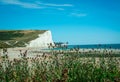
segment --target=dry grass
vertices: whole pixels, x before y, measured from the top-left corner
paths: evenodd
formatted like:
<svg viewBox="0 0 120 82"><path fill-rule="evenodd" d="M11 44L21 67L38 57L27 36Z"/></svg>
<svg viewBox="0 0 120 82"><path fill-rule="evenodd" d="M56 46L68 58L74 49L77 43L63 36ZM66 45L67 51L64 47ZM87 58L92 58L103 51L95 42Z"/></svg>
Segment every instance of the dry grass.
<svg viewBox="0 0 120 82"><path fill-rule="evenodd" d="M6 58L3 58L3 60L0 64L0 82L39 82L120 82L120 66L119 68L120 62L120 58L118 57L114 57L110 55L108 55L107 57L103 57L105 56L101 54L101 57L97 57L95 56L90 57L86 55L82 56L82 57L80 56L84 54L69 54L65 53L66 54L55 53L48 55L45 54L41 56L37 56L34 58L27 58L28 53L22 53L20 59L15 59L12 61Z"/></svg>

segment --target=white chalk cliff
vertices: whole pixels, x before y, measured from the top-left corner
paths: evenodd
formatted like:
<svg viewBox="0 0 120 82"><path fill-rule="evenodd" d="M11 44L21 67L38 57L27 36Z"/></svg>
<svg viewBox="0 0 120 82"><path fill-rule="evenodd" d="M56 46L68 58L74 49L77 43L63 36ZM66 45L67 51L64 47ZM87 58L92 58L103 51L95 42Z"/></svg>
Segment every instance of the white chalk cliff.
<svg viewBox="0 0 120 82"><path fill-rule="evenodd" d="M54 43L52 39L52 36L51 31L47 31L42 34L40 34L37 36L39 37L29 42L29 44L27 44L27 47L35 47L48 48L48 44L52 43L53 45Z"/></svg>

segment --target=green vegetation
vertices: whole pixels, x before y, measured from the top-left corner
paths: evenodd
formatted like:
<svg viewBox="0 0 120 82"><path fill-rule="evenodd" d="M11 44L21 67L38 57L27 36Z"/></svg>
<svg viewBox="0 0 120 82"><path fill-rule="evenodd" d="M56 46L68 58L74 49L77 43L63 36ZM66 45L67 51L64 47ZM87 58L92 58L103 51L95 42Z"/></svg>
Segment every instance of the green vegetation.
<svg viewBox="0 0 120 82"><path fill-rule="evenodd" d="M104 57L101 53L101 57L95 57L94 55L91 57L87 57L86 55L82 54L83 55L81 59L81 57L80 54L61 54L53 53L52 55L48 55L38 56L34 58L26 58L26 56L25 56L20 59L14 59L14 61L11 61L7 59L3 60L4 61L0 63L0 82L38 82L120 82L120 58L118 57L114 57L110 55L109 55L106 57ZM27 55L27 54L28 53L24 54Z"/></svg>
<svg viewBox="0 0 120 82"><path fill-rule="evenodd" d="M4 48L8 47L6 48L11 47L24 47L26 43L27 43L32 40L37 38L39 33L40 34L41 34L45 32L47 30L5 30L7 31L3 30L4 31L0 30L0 48Z"/></svg>
<svg viewBox="0 0 120 82"><path fill-rule="evenodd" d="M0 41L0 48L7 48L11 46L2 41Z"/></svg>

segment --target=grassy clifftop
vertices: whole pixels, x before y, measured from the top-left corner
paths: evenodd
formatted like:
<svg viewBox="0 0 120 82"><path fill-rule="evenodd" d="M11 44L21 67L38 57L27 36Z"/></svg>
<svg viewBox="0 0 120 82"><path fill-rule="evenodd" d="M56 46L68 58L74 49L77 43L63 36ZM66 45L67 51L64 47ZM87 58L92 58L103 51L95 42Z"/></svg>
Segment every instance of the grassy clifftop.
<svg viewBox="0 0 120 82"><path fill-rule="evenodd" d="M38 34L42 34L46 31L48 30L0 30L0 48L9 47L24 47L25 45L26 44L30 41L37 38L38 36Z"/></svg>

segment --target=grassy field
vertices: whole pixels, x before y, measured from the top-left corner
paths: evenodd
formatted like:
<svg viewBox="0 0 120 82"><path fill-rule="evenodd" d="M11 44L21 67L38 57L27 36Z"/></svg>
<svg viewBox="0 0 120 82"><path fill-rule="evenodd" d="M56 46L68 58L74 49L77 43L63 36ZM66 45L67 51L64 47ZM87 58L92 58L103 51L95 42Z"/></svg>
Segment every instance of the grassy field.
<svg viewBox="0 0 120 82"><path fill-rule="evenodd" d="M100 54L97 57L98 54L94 54L91 56L86 55L86 53L83 54L79 53L80 54L75 53L69 54L71 53L53 53L49 55L42 54L44 55L40 56L39 55L34 58L30 58L26 57L27 53L25 53L20 55L24 55L19 59L9 60L9 58L1 58L0 69L0 82L120 82L120 57L114 57L113 54L107 54L107 56L104 55L106 54Z"/></svg>
<svg viewBox="0 0 120 82"><path fill-rule="evenodd" d="M37 38L39 33L40 34L41 34L45 32L47 30L0 30L0 48L9 47L25 47L25 44L32 40Z"/></svg>

